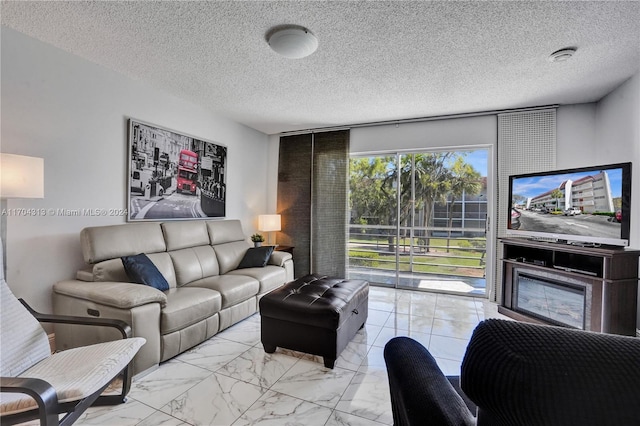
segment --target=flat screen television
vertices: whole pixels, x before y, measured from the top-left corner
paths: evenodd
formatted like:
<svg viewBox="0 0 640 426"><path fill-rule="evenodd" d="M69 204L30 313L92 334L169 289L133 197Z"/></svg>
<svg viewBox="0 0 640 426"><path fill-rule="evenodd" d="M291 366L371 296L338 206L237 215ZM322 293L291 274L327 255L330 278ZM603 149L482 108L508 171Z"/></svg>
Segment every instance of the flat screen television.
<svg viewBox="0 0 640 426"><path fill-rule="evenodd" d="M509 206L507 232L508 236L524 237L588 245L629 246L631 191L631 162L606 165L509 176Z"/></svg>

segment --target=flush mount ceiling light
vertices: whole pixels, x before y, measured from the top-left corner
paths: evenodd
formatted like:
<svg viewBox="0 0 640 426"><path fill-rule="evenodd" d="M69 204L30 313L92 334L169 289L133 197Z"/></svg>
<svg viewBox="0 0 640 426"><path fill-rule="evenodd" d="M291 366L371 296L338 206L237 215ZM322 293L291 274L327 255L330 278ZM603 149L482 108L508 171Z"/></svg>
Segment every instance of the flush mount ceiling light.
<svg viewBox="0 0 640 426"><path fill-rule="evenodd" d="M568 47L570 48L564 48L557 51L551 54L548 59L551 62L562 62L567 60L571 58L575 53L577 49L573 47Z"/></svg>
<svg viewBox="0 0 640 426"><path fill-rule="evenodd" d="M266 38L268 43L272 50L285 57L293 59L299 59L311 55L318 48L318 39L309 30L303 27L294 25L285 25L272 28L267 34Z"/></svg>

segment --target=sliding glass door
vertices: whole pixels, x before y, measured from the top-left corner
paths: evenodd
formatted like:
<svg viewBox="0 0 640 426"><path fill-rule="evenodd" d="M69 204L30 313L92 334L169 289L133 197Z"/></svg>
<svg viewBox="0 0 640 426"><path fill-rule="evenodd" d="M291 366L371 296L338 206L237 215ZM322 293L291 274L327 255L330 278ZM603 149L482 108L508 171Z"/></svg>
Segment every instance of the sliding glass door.
<svg viewBox="0 0 640 426"><path fill-rule="evenodd" d="M349 276L363 278L374 284L404 288L416 288L435 291L479 295L485 295L486 235L487 207L489 202L487 189L489 154L487 148L474 150L434 151L352 157L350 164L350 219L348 244Z"/></svg>
<svg viewBox="0 0 640 426"><path fill-rule="evenodd" d="M395 287L397 282L398 256L396 245L398 238L398 191L397 175L399 156L395 155L351 158L349 176L349 203L350 213L349 217L348 260L348 272L350 277L362 277L370 282Z"/></svg>

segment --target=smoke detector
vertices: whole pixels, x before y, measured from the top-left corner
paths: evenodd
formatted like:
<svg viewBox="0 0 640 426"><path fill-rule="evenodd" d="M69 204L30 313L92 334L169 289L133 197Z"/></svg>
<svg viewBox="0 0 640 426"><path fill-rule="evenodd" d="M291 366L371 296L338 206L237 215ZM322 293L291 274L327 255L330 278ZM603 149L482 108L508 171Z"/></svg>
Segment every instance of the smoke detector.
<svg viewBox="0 0 640 426"><path fill-rule="evenodd" d="M268 43L272 50L285 57L292 59L299 59L310 55L315 52L318 46L318 41L314 34L306 28L295 25L283 25L271 29L267 34L266 38Z"/></svg>

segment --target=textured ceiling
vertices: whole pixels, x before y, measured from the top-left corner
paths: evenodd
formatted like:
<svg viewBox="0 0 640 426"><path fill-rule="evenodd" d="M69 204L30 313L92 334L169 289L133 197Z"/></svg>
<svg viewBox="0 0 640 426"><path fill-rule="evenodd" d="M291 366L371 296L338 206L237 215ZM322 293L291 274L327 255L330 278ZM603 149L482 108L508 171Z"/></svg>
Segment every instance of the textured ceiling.
<svg viewBox="0 0 640 426"><path fill-rule="evenodd" d="M632 75L640 68L640 2L506 2L344 1L330 2L302 1L281 2L277 1L65 2L2 1L2 24L120 73L203 106L219 114L269 134L304 129L542 105L595 102ZM319 49L307 58L296 60L283 58L271 51L264 39L270 27L283 24L307 26L319 39ZM569 45L579 48L570 62L550 63L547 59L552 52Z"/></svg>

